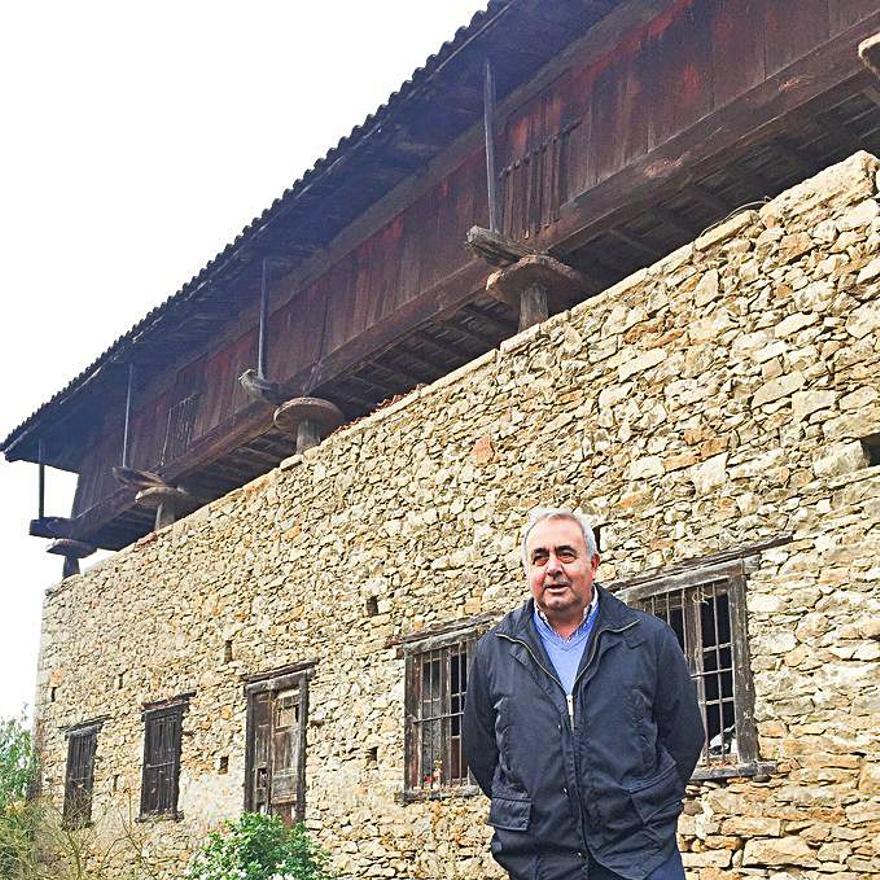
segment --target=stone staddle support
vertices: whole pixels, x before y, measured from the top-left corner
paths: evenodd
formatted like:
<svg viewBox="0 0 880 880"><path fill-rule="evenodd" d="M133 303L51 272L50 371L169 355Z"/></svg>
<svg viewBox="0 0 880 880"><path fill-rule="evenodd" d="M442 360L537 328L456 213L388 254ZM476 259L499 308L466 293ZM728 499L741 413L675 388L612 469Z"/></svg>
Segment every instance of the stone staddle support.
<svg viewBox="0 0 880 880"><path fill-rule="evenodd" d="M486 289L489 294L506 303L518 311L520 332L535 324L545 321L551 313L563 310L571 295L585 287L586 281L579 271L546 254L529 254L511 265L492 273L487 280Z"/></svg>
<svg viewBox="0 0 880 880"><path fill-rule="evenodd" d="M167 485L150 487L139 491L135 497L136 503L147 508L155 508L156 514L154 529L158 531L166 526L171 525L182 515L198 506L198 501L189 493L183 489Z"/></svg>
<svg viewBox="0 0 880 880"><path fill-rule="evenodd" d="M345 421L345 417L341 410L329 400L312 397L302 397L292 399L279 406L273 416L276 427L296 438L295 452L298 454L321 443L322 438Z"/></svg>
<svg viewBox="0 0 880 880"><path fill-rule="evenodd" d="M80 573L79 560L93 554L97 548L92 545L69 538L62 538L55 540L47 549L47 553L64 557L62 580Z"/></svg>
<svg viewBox="0 0 880 880"><path fill-rule="evenodd" d="M860 58L866 67L880 80L880 32L871 37L861 42L858 48L858 53Z"/></svg>

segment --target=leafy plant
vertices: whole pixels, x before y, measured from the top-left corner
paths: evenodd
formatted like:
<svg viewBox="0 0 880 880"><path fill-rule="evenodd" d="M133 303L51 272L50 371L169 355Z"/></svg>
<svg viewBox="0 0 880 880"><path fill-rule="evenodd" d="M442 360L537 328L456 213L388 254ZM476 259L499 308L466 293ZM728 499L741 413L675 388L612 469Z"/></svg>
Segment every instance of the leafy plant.
<svg viewBox="0 0 880 880"><path fill-rule="evenodd" d="M238 820L227 822L221 831L211 833L206 843L194 856L186 872L188 880L332 880L333 876L327 867L328 856L312 841L303 825L285 826L278 817L255 813L245 813Z"/></svg>
<svg viewBox="0 0 880 880"><path fill-rule="evenodd" d="M158 880L139 832L130 819L121 818L121 835L113 839L97 839L91 826L73 829L65 827L59 807L48 799L31 797L37 771L37 761L31 738L22 717L18 719L0 719L0 880L106 880L111 875L118 878L119 872L112 873L113 862L126 865L126 880Z"/></svg>
<svg viewBox="0 0 880 880"><path fill-rule="evenodd" d="M27 795L35 779L36 764L31 737L22 714L21 718L0 719L0 877L11 878L24 875L36 861L35 841L39 818L33 804L27 801Z"/></svg>
<svg viewBox="0 0 880 880"><path fill-rule="evenodd" d="M31 737L23 716L19 718L0 719L0 813L12 805L25 801L36 774L36 761Z"/></svg>

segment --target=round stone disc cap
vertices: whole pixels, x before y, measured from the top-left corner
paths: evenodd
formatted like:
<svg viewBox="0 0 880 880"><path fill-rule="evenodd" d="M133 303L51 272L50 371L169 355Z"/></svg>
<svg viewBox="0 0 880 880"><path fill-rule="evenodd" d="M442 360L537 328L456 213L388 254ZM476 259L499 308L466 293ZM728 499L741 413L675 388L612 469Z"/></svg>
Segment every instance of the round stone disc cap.
<svg viewBox="0 0 880 880"><path fill-rule="evenodd" d="M345 422L345 417L341 410L329 400L313 397L300 397L289 400L277 408L274 414L274 422L277 428L287 433L294 434L301 423L306 420L310 420L330 431Z"/></svg>
<svg viewBox="0 0 880 880"><path fill-rule="evenodd" d="M139 491L135 497L136 503L144 507L155 509L162 503L171 502L178 503L182 502L187 503L193 500L189 494L173 486L166 485L162 486L150 487Z"/></svg>
<svg viewBox="0 0 880 880"><path fill-rule="evenodd" d="M47 549L47 553L63 556L69 558L75 558L79 559L87 557L96 551L96 546L72 539L64 538L60 538L55 540Z"/></svg>

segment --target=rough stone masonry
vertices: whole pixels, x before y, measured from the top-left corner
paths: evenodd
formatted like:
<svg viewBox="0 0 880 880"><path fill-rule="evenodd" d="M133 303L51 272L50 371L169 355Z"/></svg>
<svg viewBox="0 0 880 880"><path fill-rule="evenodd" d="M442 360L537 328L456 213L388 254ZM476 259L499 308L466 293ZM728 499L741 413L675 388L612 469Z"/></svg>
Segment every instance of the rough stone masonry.
<svg viewBox="0 0 880 880"><path fill-rule="evenodd" d="M47 592L37 706L45 791L60 801L64 790L67 726L104 718L97 740L93 817L98 838L115 839L138 804L143 746L142 705L192 692L183 727L178 821L158 820L136 826L165 876L175 878L206 829L243 808L246 715L241 676L313 659L306 752L307 825L332 853L336 868L353 877L472 878L498 874L487 852L486 801L466 794L404 802L404 661L390 640L473 615L503 612L524 597L515 536L526 511L538 502L579 507L603 524L601 580L615 583L680 562L788 535L791 541L760 553L747 575L748 635L762 773L693 784L679 828L689 878L880 879L880 493L880 468L874 464L880 425L880 219L877 159L860 152L756 209L738 214L661 261L407 398L333 435L317 448Z"/></svg>

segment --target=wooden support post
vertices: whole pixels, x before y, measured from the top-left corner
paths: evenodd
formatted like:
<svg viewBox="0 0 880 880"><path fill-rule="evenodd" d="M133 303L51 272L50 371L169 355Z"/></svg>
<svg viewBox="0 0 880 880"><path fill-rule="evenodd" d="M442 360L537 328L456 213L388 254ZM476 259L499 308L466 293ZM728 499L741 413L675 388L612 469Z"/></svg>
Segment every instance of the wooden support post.
<svg viewBox="0 0 880 880"><path fill-rule="evenodd" d="M124 428L122 458L121 466L124 468L128 467L128 455L130 424L134 371L134 364L130 362L128 366L128 374L126 398Z"/></svg>
<svg viewBox="0 0 880 880"><path fill-rule="evenodd" d="M497 204L497 179L495 159L494 131L495 123L495 88L494 77L490 61L487 57L484 66L484 125L486 160L488 213L490 231L497 232L499 228L499 222Z"/></svg>
<svg viewBox="0 0 880 880"><path fill-rule="evenodd" d="M260 307L258 337L258 352L257 375L259 379L266 379L268 363L267 341L269 308L270 257L263 257L261 272Z"/></svg>
<svg viewBox="0 0 880 880"><path fill-rule="evenodd" d="M530 284L524 288L520 296L519 311L519 323L518 328L519 332L548 319L549 315L547 289L541 284Z"/></svg>
<svg viewBox="0 0 880 880"><path fill-rule="evenodd" d="M45 518L45 475L44 452L44 447L42 437L38 441L38 519L41 520Z"/></svg>
<svg viewBox="0 0 880 880"><path fill-rule="evenodd" d="M79 560L75 557L64 557L62 572L62 580L80 574L80 569Z"/></svg>
<svg viewBox="0 0 880 880"><path fill-rule="evenodd" d="M154 530L158 531L165 527L173 524L177 518L177 513L176 506L172 500L160 502L157 508L155 517Z"/></svg>
<svg viewBox="0 0 880 880"><path fill-rule="evenodd" d="M498 270L489 276L486 286L487 292L517 310L520 332L547 319L551 313L557 313L569 305L572 297L577 297L588 286L585 278L580 272L546 254L534 254L522 258L512 265Z"/></svg>

